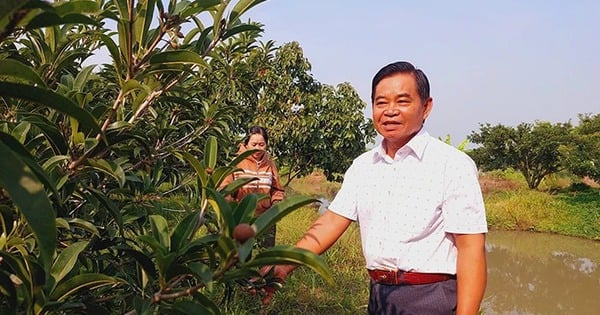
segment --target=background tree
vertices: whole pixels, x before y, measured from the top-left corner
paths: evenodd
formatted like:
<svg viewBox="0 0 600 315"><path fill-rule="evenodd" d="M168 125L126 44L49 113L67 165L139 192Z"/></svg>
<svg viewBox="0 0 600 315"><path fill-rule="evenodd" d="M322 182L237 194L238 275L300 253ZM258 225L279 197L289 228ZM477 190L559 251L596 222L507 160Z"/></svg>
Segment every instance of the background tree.
<svg viewBox="0 0 600 315"><path fill-rule="evenodd" d="M573 136L571 141L564 144L561 148L561 152L564 156L566 168L576 175L584 177L586 176L600 183L600 114L593 115L591 114L579 114L579 124L571 130Z"/></svg>
<svg viewBox="0 0 600 315"><path fill-rule="evenodd" d="M522 123L515 127L508 127L500 124L495 126L488 124L481 124L479 132L474 132L468 136L469 141L479 146L468 153L482 170L505 169L511 167L522 173L530 189L537 188L545 176L555 173L562 169L561 158L559 147L570 139L569 134L572 128L571 123L559 123L553 124L539 121L534 124Z"/></svg>
<svg viewBox="0 0 600 315"><path fill-rule="evenodd" d="M232 118L231 131L234 138L238 143L250 125L255 124L264 126L268 129L270 137L270 147L277 159L284 180L287 184L293 179L310 173L316 168L322 169L329 180L338 180L354 158L365 150L366 145L374 140L375 133L369 120L364 118L363 111L366 105L352 86L346 82L335 87L322 84L312 77L310 63L304 56L301 48L297 42L288 43L276 48L273 42L268 41L259 45L249 45L246 38L241 37L239 41L233 40L222 48L215 51L216 57L211 61L229 65L221 67L213 67L219 70L206 79L215 81L214 77L228 79L230 83L226 86L218 86L211 94L223 96L220 100L228 104ZM207 87L204 91L211 89L208 83Z"/></svg>

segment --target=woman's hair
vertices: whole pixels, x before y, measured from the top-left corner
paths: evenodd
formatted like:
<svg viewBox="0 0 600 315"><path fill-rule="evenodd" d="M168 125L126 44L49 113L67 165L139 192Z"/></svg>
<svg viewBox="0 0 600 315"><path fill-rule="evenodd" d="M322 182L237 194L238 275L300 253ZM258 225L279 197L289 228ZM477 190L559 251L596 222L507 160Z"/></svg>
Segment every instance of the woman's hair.
<svg viewBox="0 0 600 315"><path fill-rule="evenodd" d="M245 145L248 145L249 140L252 135L257 134L261 134L264 139L266 144L268 145L268 135L266 129L262 127L258 126L254 126L250 128L244 142Z"/></svg>

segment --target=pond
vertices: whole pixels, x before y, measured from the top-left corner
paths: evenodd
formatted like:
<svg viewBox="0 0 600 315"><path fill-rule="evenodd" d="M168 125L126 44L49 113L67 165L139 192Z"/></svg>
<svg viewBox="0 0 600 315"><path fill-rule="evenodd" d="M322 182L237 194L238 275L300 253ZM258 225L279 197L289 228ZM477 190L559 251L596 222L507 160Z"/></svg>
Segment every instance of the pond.
<svg viewBox="0 0 600 315"><path fill-rule="evenodd" d="M491 231L487 236L488 284L482 307L483 314L600 314L600 242L571 237L543 233Z"/></svg>

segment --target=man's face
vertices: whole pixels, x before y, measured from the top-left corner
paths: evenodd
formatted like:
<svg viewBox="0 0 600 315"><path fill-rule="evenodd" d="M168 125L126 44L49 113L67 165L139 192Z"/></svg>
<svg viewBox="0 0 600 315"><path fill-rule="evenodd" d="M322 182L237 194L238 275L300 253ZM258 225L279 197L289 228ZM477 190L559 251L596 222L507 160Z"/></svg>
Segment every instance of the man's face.
<svg viewBox="0 0 600 315"><path fill-rule="evenodd" d="M373 116L374 126L377 132L383 136L387 143L397 149L406 144L411 138L422 126L423 122L429 115L432 105L432 99L430 98L423 104L418 93L416 81L414 75L409 73L397 73L381 80L377 85L375 89L373 103Z"/></svg>

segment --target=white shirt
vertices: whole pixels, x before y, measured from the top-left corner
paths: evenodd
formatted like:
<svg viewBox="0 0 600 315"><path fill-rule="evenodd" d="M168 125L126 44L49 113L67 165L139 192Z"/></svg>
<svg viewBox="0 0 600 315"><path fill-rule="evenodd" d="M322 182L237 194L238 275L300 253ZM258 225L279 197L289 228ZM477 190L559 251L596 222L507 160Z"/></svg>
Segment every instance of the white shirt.
<svg viewBox="0 0 600 315"><path fill-rule="evenodd" d="M484 205L475 164L468 155L432 137L422 130L397 152L393 160L387 155L382 144L356 158L345 174L344 181L340 190L329 206L329 210L359 223L363 250L367 269L377 269L456 274L457 251L451 233L470 234L487 233L487 225Z"/></svg>

